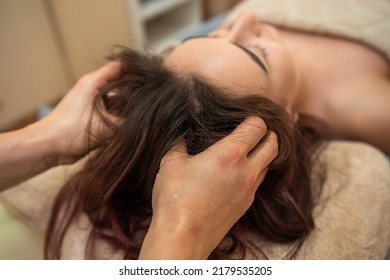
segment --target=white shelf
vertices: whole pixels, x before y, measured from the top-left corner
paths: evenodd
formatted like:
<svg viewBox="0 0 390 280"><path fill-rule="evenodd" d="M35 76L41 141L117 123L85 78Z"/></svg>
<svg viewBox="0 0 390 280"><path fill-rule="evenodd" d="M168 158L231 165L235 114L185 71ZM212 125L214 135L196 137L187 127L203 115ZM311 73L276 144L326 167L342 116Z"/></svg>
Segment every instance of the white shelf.
<svg viewBox="0 0 390 280"><path fill-rule="evenodd" d="M148 0L144 1L136 0L122 0L126 2L129 26L132 34L136 34L135 38L145 46L154 48L156 46L164 43L179 32L194 26L200 23L202 19L202 6L200 0Z"/></svg>
<svg viewBox="0 0 390 280"><path fill-rule="evenodd" d="M148 1L140 3L141 9L141 14L143 21L147 21L156 17L177 7L181 5L189 2L193 0L148 0Z"/></svg>
<svg viewBox="0 0 390 280"><path fill-rule="evenodd" d="M163 37L163 39L155 38L151 39L152 43L150 45L150 49L155 51L159 51L163 50L166 46L171 44L174 42L176 43L180 35L184 33L192 31L193 29L199 25L200 24L192 24L176 30L174 31L170 30L169 34L168 35Z"/></svg>

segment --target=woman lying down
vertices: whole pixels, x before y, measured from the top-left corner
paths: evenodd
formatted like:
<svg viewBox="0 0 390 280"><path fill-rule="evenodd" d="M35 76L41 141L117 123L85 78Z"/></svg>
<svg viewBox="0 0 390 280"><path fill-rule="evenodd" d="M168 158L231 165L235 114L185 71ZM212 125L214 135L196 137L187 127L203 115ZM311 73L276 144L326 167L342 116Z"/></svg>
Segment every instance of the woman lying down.
<svg viewBox="0 0 390 280"><path fill-rule="evenodd" d="M252 12L237 12L244 8L256 9L262 1L244 1L230 17L231 23L204 36L188 38L163 57L141 54L129 49L122 49L111 58L120 62L120 73L102 86L94 99L93 117L82 134L89 142L77 156L93 149L81 166L62 187L55 199L46 233L45 252L47 258L228 258L383 259L390 245L390 165L381 152L390 152L390 91L388 54L390 50L381 48L389 42L370 45L348 38L302 32L263 22ZM78 232L87 233L87 239L77 241L82 254L68 249L69 240L75 240ZM333 138L355 140L368 143L325 140ZM171 241L182 245L172 255ZM167 186L176 180L180 182L178 189ZM217 156L219 165L210 164ZM299 8L305 2L294 1ZM86 82L88 75L75 88ZM256 186L248 192L247 185ZM272 141L278 145L267 146Z"/></svg>

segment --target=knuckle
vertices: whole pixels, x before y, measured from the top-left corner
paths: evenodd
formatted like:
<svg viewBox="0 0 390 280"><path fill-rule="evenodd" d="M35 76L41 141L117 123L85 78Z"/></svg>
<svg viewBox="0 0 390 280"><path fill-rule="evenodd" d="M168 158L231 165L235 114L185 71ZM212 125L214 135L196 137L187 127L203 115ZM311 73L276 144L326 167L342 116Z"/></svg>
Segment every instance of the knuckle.
<svg viewBox="0 0 390 280"><path fill-rule="evenodd" d="M160 162L160 167L165 166L172 162L173 158L172 152L167 152L162 158Z"/></svg>
<svg viewBox="0 0 390 280"><path fill-rule="evenodd" d="M96 85L96 80L94 76L90 73L83 75L79 80L78 84L83 87L88 87L86 88L93 87Z"/></svg>
<svg viewBox="0 0 390 280"><path fill-rule="evenodd" d="M259 117L250 117L248 124L250 124L251 129L255 132L263 134L267 131L267 126L263 119L262 119Z"/></svg>
<svg viewBox="0 0 390 280"><path fill-rule="evenodd" d="M229 148L224 150L221 154L219 158L220 158L222 164L228 165L235 165L239 163L243 157L243 153L242 149L239 148L239 146L233 145L232 144Z"/></svg>
<svg viewBox="0 0 390 280"><path fill-rule="evenodd" d="M169 161L169 155L164 155L161 160L160 163L160 168L166 165Z"/></svg>

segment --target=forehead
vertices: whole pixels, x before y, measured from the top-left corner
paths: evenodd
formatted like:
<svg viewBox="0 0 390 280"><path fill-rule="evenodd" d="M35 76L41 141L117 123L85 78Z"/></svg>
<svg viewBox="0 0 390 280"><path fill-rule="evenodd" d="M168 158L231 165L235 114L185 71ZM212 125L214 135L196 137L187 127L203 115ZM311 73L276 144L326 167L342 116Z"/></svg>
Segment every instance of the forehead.
<svg viewBox="0 0 390 280"><path fill-rule="evenodd" d="M238 47L226 41L227 40L204 38L198 38L189 40L180 45L165 58L164 63L177 72L184 73L194 73L199 74L208 79L215 84L220 85L227 89L236 90L244 89L249 90L255 90L261 88L268 87L269 82L267 76L250 57L242 50Z"/></svg>

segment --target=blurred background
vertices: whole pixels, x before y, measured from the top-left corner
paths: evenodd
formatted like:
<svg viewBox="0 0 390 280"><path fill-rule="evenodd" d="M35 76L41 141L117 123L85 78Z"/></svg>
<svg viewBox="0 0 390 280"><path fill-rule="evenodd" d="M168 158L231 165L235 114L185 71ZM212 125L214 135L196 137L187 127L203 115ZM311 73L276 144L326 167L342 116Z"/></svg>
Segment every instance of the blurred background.
<svg viewBox="0 0 390 280"><path fill-rule="evenodd" d="M92 71L104 63L106 57L112 50L114 45L122 45L137 49L148 48L154 50L173 39L202 30L206 25L235 5L240 0L45 0L0 0L0 132L22 127L42 116L62 97L82 74Z"/></svg>

